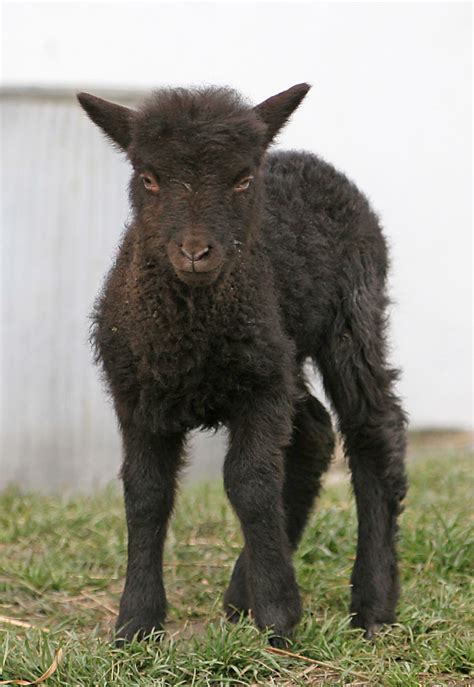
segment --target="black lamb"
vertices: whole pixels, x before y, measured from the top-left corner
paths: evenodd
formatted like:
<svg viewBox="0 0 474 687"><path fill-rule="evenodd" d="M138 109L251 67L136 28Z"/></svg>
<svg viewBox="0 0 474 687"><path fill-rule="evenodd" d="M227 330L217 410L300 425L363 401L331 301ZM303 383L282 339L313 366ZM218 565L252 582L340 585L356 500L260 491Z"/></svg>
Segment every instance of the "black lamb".
<svg viewBox="0 0 474 687"><path fill-rule="evenodd" d="M301 603L291 559L333 453L334 437L329 414L309 390L302 366L309 359L318 369L337 416L351 470L359 523L356 559L352 575L352 622L370 637L381 623L393 623L399 588L395 542L400 504L406 492L404 464L406 418L393 388L397 373L386 364L387 247L377 218L356 186L317 156L304 152L267 152L271 142L310 89L301 83L253 107L228 88L164 89L156 91L136 111L82 92L77 98L88 115L128 157L133 170L129 191L133 215L94 311L94 343L114 404L125 448L122 469L128 530L128 569L116 628L119 642L162 628L167 605L162 575L163 548L188 430L226 426L230 436L224 468L224 487L241 524L246 545L236 563L224 601L227 617L232 621L250 609L259 628L269 628L276 646L290 636L301 615Z"/></svg>

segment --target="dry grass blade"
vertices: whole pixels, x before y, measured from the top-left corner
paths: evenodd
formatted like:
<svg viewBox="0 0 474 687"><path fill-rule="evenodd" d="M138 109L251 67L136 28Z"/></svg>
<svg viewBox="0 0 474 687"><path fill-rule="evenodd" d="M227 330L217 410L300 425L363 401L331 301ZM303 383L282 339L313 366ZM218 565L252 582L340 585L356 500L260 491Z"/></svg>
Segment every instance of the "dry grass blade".
<svg viewBox="0 0 474 687"><path fill-rule="evenodd" d="M114 609L97 598L95 596L91 595L84 591L82 591L81 596L87 599L92 601L97 605L102 607L114 615L118 615L118 611Z"/></svg>
<svg viewBox="0 0 474 687"><path fill-rule="evenodd" d="M3 623L29 629L35 629L39 630L43 632L49 632L49 629L45 627L40 627L27 622L5 616L0 615L0 623ZM1 681L0 684L4 684Z"/></svg>
<svg viewBox="0 0 474 687"><path fill-rule="evenodd" d="M0 685L37 685L42 683L50 677L56 671L63 656L63 650L60 648L56 650L55 655L53 661L47 670L38 678L36 680L30 681L19 679L8 680L4 681L0 681Z"/></svg>
<svg viewBox="0 0 474 687"><path fill-rule="evenodd" d="M342 670L335 665L330 663L321 661L307 657L303 655L274 647L267 647L267 651L274 654L291 658L302 660L315 665L332 671L337 673L346 672L364 681L364 685L367 681L367 677L364 675L350 669Z"/></svg>

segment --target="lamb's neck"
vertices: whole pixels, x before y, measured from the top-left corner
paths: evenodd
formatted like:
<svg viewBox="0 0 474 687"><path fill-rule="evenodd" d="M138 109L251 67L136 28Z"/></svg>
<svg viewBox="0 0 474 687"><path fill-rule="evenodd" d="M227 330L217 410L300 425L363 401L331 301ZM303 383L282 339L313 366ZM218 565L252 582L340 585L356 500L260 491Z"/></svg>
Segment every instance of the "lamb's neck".
<svg viewBox="0 0 474 687"><path fill-rule="evenodd" d="M206 328L209 334L214 331L231 331L263 318L268 310L267 303L267 293L264 276L258 266L248 262L220 277L210 286L190 286L181 282L174 273L159 274L149 265L142 278L140 288L140 299L150 318L164 330L173 329L183 329L189 332Z"/></svg>

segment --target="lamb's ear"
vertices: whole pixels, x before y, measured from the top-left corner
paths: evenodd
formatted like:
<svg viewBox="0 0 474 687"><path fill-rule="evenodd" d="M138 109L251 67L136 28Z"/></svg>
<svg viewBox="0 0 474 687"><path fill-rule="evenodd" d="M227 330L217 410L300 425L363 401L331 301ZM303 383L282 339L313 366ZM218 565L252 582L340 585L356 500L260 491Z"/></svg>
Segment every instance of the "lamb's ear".
<svg viewBox="0 0 474 687"><path fill-rule="evenodd" d="M102 129L111 140L126 151L131 141L131 126L136 112L128 108L105 100L96 96L86 93L78 93L77 99L84 110L93 122Z"/></svg>
<svg viewBox="0 0 474 687"><path fill-rule="evenodd" d="M270 143L271 141L286 122L292 113L299 105L311 87L308 83L301 83L290 88L269 98L255 107L255 111L267 126L266 144Z"/></svg>

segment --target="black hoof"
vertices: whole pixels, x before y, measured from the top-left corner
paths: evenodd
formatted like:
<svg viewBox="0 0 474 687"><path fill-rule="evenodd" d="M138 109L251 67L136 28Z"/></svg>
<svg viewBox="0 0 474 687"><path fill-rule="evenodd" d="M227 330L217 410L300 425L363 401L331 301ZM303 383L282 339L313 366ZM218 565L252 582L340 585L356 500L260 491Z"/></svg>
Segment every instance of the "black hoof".
<svg viewBox="0 0 474 687"><path fill-rule="evenodd" d="M290 640L288 638L276 635L269 636L269 643L273 648L280 649L284 650L289 648L291 644Z"/></svg>
<svg viewBox="0 0 474 687"><path fill-rule="evenodd" d="M395 621L393 617L388 617L381 620L377 619L376 620L365 617L360 614L356 614L351 621L351 626L358 629L362 629L364 632L363 637L368 640L373 640L383 627L384 625L391 624Z"/></svg>
<svg viewBox="0 0 474 687"><path fill-rule="evenodd" d="M163 627L161 623L155 622L141 622L137 620L123 621L119 620L116 625L114 640L115 646L120 647L133 641L141 641L145 640L154 641L161 641L163 634Z"/></svg>
<svg viewBox="0 0 474 687"><path fill-rule="evenodd" d="M373 640L382 628L382 624L374 623L365 629L363 637L368 640Z"/></svg>

